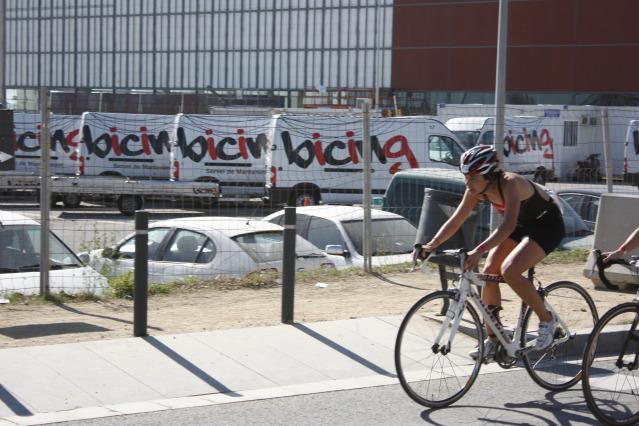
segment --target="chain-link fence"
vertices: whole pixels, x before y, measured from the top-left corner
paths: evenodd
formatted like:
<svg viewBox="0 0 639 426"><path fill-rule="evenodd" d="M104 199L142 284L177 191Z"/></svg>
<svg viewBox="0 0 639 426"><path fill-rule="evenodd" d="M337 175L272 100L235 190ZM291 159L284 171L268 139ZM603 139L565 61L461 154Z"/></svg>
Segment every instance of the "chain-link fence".
<svg viewBox="0 0 639 426"><path fill-rule="evenodd" d="M465 190L464 179L458 169L460 155L473 144L494 143L492 106L441 104L438 116L383 117L373 112L369 121L371 159L366 165L363 112L351 108L302 110L270 108L216 108L213 114L186 113L146 114L131 112L78 111L73 114L45 114L50 147L48 168L42 166L42 111L12 111L11 144L3 144L4 168L1 175L3 195L0 236L0 290L4 296L37 294L44 290L40 278L43 219L51 230L48 289L53 293L131 296L135 254L133 212L142 208L149 212L148 257L150 292L162 293L169 288L196 288L216 280L265 280L264 275L282 271L284 205L297 205L296 271L323 271L365 267L365 246L370 243L372 268L378 272L407 271L414 242L432 236L459 204ZM563 106L509 106L506 113L503 169L527 175L558 193L567 227L565 246L590 248L600 195L607 191L636 193L639 162L639 109ZM449 245L471 247L489 235L489 205L482 203ZM364 231L363 177L370 171L371 225ZM41 176L48 176L49 202L39 207Z"/></svg>

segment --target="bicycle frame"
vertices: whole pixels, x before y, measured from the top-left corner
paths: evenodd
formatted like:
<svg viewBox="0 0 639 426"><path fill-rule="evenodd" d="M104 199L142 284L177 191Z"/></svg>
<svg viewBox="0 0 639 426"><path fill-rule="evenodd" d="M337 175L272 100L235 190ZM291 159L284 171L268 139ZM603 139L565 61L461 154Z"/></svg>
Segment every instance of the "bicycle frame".
<svg viewBox="0 0 639 426"><path fill-rule="evenodd" d="M526 347L521 347L520 342L523 324L528 307L522 300L518 321L511 340L495 317L489 312L487 307L482 301L478 292L471 284L481 288L485 285L485 281L481 280L474 271L464 271L463 265L466 259L466 252L455 250L442 252L448 254L453 253L459 256L461 273L459 288L452 290L458 292L459 296L457 300L452 300L449 306L441 328L434 342L433 350L438 350L445 354L449 352L460 323L462 314L468 302L472 302L482 316L486 325L495 335L509 356L515 358L520 357L532 348L537 341L531 340ZM561 338L554 341L553 346L564 342L570 338L570 331L566 325L544 298L544 306L557 317L561 326L565 331L565 335ZM450 325L450 332L446 346L440 346L439 342ZM541 293L544 290L540 288Z"/></svg>

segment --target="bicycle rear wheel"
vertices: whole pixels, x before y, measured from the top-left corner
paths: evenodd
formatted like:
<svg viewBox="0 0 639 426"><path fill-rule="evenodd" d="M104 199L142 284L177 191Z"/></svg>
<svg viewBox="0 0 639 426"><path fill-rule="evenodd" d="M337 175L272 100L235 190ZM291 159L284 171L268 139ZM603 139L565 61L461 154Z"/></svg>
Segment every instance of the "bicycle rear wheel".
<svg viewBox="0 0 639 426"><path fill-rule="evenodd" d="M637 325L639 318L639 303L624 303L613 308L606 313L598 323L587 342L583 363L583 389L585 398L589 408L598 419L606 424L617 425L626 425L633 424L639 421L639 371L636 366L628 366L628 363L636 363L639 349L639 333ZM619 360L624 364L620 369L618 364Z"/></svg>
<svg viewBox="0 0 639 426"><path fill-rule="evenodd" d="M439 347L435 345L436 336L442 329L444 320L450 316L452 324L457 302L457 292L437 291L422 298L409 310L398 331L395 348L395 363L398 377L403 388L410 397L418 403L430 407L441 407L449 405L461 398L470 388L479 373L483 356L483 331L481 322L473 306L467 303L462 313L460 324L449 351L441 351L440 347L447 344L451 326L446 328L439 342ZM468 354L479 346L479 355L475 361ZM446 314L442 315L442 308Z"/></svg>
<svg viewBox="0 0 639 426"><path fill-rule="evenodd" d="M565 390L577 383L581 378L581 367L584 349L588 338L598 318L596 307L592 299L585 289L573 282L567 281L559 281L548 286L543 290L545 299L568 328L568 335L564 329L556 335L557 341L544 351L528 351L523 357L524 366L533 380L542 387L551 390ZM532 344L537 339L538 329L536 325L531 324L537 317L532 310L528 309L524 321L521 341L522 347Z"/></svg>

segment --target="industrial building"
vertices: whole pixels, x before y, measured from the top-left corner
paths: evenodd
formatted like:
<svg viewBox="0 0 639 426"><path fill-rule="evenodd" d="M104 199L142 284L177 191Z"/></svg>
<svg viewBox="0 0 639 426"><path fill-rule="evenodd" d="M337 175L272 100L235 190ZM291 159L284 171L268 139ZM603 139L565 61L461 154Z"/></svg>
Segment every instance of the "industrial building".
<svg viewBox="0 0 639 426"><path fill-rule="evenodd" d="M357 105L358 99L368 98L382 108L396 105L407 113L433 113L438 103L491 103L493 99L499 0L45 0L0 0L2 46L1 90L10 94L8 102L33 99L39 87L46 86L60 91L58 109L69 113L68 105L81 109L152 111L153 106L173 104L199 112L209 106L245 104L296 107L329 104ZM509 0L507 103L525 103L639 105L639 86L634 71L638 64L639 35L632 24L639 14L639 2L632 0ZM149 101L140 95L166 96L161 102Z"/></svg>

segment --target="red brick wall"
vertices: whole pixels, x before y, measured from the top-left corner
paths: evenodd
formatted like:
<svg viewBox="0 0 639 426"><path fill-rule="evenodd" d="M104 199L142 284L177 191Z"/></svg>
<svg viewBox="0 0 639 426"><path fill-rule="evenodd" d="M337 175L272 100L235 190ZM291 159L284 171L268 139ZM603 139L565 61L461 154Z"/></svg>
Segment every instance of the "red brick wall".
<svg viewBox="0 0 639 426"><path fill-rule="evenodd" d="M509 12L507 91L603 91L608 92L639 91L639 0L510 0ZM494 91L498 13L498 0L395 0L393 46L392 80L393 88L398 90L451 91Z"/></svg>

